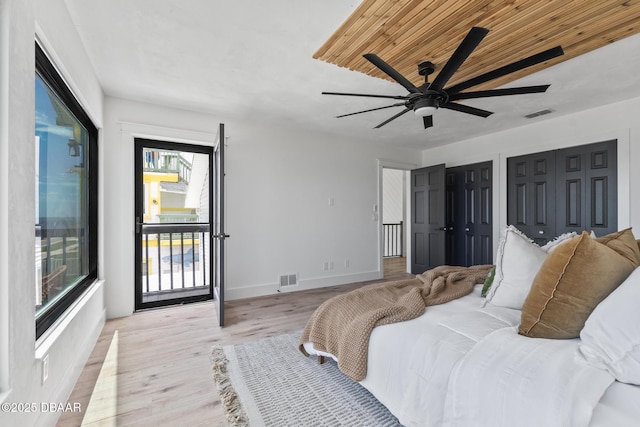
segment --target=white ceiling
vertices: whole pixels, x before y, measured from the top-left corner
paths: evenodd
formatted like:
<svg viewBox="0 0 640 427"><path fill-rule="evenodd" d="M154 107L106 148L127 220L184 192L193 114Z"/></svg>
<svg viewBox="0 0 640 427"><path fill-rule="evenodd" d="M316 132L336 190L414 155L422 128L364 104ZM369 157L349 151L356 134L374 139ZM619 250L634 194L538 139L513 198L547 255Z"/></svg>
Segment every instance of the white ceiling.
<svg viewBox="0 0 640 427"><path fill-rule="evenodd" d="M213 114L222 119L251 120L281 126L294 126L353 138L380 141L396 147L427 148L519 126L602 105L640 96L640 35L633 36L512 83L508 86L552 84L545 94L471 100L464 103L496 112L486 119L447 110L439 110L434 117L434 127L424 131L422 120L409 113L379 129L372 128L402 109L399 107L337 119L336 115L392 104L394 100L320 95L322 91L328 91L404 95L406 91L400 85L344 69L312 58L313 54L357 7L359 1L266 0L65 0L106 95ZM554 110L553 114L529 120L522 116L547 108Z"/></svg>

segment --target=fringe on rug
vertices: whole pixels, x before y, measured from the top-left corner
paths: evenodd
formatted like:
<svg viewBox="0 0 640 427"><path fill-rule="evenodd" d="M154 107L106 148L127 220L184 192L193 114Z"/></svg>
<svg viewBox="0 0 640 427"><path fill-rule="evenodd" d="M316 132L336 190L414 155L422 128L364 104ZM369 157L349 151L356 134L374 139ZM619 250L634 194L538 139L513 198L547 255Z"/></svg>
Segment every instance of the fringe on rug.
<svg viewBox="0 0 640 427"><path fill-rule="evenodd" d="M212 349L211 357L213 376L215 382L221 399L227 420L231 426L238 427L242 427L249 426L249 420L242 406L239 398L233 386L229 377L227 367L228 361L226 357L222 346L218 345L214 345Z"/></svg>

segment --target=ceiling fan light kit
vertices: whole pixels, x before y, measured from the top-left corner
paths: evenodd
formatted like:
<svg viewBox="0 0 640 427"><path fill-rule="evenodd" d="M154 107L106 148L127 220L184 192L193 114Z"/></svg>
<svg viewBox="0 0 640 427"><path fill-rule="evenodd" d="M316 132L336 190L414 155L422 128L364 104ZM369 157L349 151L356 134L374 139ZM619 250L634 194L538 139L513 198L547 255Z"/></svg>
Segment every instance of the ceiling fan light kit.
<svg viewBox="0 0 640 427"><path fill-rule="evenodd" d="M459 68L477 47L490 30L479 27L473 27L458 46L452 55L433 81L429 82L427 77L435 71L435 65L428 61L423 62L418 65L418 72L425 77L424 83L418 87L383 60L373 53L368 53L362 56L406 89L409 93L403 96L346 93L336 92L321 92L326 95L342 95L394 99L403 101L390 105L337 116L339 118L399 106L404 106L404 110L381 123L374 128L379 128L412 110L417 116L422 117L425 130L433 125L432 116L439 108L443 108L485 118L492 114L492 112L461 104L455 101L477 98L543 93L548 89L549 85L542 85L466 92L462 91L534 65L544 62L564 54L562 48L558 46L504 66L446 88L445 86Z"/></svg>
<svg viewBox="0 0 640 427"><path fill-rule="evenodd" d="M429 116L433 115L437 110L438 104L435 99L431 98L421 98L414 103L413 110L416 116L422 117Z"/></svg>

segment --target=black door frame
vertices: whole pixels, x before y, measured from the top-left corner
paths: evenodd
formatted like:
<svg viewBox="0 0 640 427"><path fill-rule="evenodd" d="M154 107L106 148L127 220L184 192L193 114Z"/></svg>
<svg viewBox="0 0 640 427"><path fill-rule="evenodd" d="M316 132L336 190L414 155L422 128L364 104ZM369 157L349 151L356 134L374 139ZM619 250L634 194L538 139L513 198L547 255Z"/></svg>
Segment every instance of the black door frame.
<svg viewBox="0 0 640 427"><path fill-rule="evenodd" d="M134 163L135 167L134 180L134 227L135 235L134 239L135 267L134 287L135 295L135 310L139 310L156 307L207 300L213 299L213 273L212 262L214 257L212 255L213 247L209 250L207 264L209 276L209 292L205 295L190 296L147 302L143 302L142 275L142 235L142 229L144 222L144 205L143 158L144 148L151 148L165 150L190 152L209 155L209 174L214 170L214 152L211 146L166 141L135 137L134 142ZM213 208L214 186L209 179L209 231L211 235L213 217Z"/></svg>

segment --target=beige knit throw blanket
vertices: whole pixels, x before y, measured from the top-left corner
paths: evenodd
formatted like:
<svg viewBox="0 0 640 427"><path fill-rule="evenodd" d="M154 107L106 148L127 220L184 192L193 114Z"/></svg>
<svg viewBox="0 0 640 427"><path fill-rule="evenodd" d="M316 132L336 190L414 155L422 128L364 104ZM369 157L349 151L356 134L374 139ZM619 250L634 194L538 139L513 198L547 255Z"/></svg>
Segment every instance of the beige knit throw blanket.
<svg viewBox="0 0 640 427"><path fill-rule="evenodd" d="M308 357L302 343L309 342L313 343L315 349L332 354L337 357L339 369L354 380L361 381L366 377L369 339L374 327L416 318L423 314L426 306L441 304L471 293L475 284L482 283L493 266L489 265L481 265L469 267L444 266L437 267L410 279L371 285L331 298L319 306L308 321L302 333L299 346L300 351Z"/></svg>

